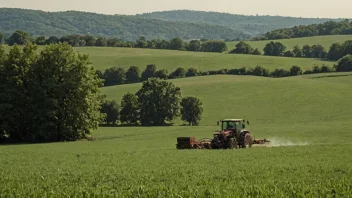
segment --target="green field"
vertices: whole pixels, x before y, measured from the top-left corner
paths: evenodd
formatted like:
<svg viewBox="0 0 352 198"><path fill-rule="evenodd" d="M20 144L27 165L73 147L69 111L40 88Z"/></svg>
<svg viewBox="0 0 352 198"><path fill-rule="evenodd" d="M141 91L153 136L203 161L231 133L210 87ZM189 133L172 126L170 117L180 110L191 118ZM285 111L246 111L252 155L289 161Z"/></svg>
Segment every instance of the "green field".
<svg viewBox="0 0 352 198"><path fill-rule="evenodd" d="M328 51L330 47L333 43L342 43L346 41L347 40L352 40L352 35L331 35L327 36L322 36L308 37L289 39L273 40L273 41L277 41L282 43L286 46L287 50L292 50L295 45L297 45L301 47L303 47L303 45L319 45L317 44L323 45L326 50ZM267 43L271 42L271 40L265 40L263 41L246 41L246 43L250 44L253 48L257 48L263 52L264 47ZM235 45L239 42L229 42L228 45L228 50L230 51L235 48Z"/></svg>
<svg viewBox="0 0 352 198"><path fill-rule="evenodd" d="M339 73L341 74L310 75L275 79L259 77L222 75L198 77L170 80L182 89L183 96L198 96L204 103L204 114L199 126L193 127L179 126L183 123L177 119L173 127L101 127L94 133L97 141L83 141L68 143L0 146L0 197L80 197L91 197L104 194L119 197L350 197L352 192L352 160L350 156L352 135L352 120L351 91L352 73ZM216 121L223 118L244 118L250 121L248 128L256 138L267 138L273 141L273 147L258 147L242 150L176 150L175 145L177 136L194 136L198 139L211 136L217 128ZM140 83L102 88L110 99L120 100L125 92L134 92L141 87Z"/></svg>
<svg viewBox="0 0 352 198"><path fill-rule="evenodd" d="M170 72L174 71L177 67L182 67L186 68L193 67L201 71L218 70L226 68L228 69L246 67L252 67L261 66L273 70L277 68L289 68L293 65L299 66L305 69L311 69L315 64L320 66L324 64L331 66L336 62L323 61L316 59L298 58L274 57L247 55L242 55L219 53L189 52L185 51L148 49L124 48L94 47L78 47L80 48L73 48L81 54L89 54L91 62L96 69L104 70L107 68L114 66L127 68L133 65L137 66L144 70L147 64L155 64L158 69L166 69ZM7 51L10 47L6 47Z"/></svg>

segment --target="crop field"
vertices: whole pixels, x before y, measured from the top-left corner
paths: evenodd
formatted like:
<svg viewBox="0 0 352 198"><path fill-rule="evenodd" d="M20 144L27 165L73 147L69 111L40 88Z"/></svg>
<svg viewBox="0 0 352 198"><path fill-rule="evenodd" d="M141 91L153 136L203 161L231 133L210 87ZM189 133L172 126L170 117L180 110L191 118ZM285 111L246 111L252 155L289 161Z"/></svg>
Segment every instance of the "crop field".
<svg viewBox="0 0 352 198"><path fill-rule="evenodd" d="M170 72L174 71L176 68L181 67L188 68L193 67L201 71L205 71L246 67L252 67L261 66L273 70L277 68L289 68L294 65L300 66L305 69L310 69L315 65L326 65L331 66L336 62L324 61L316 59L304 58L271 57L265 56L242 55L219 53L191 52L186 51L147 49L129 48L92 47L80 47L74 49L81 54L89 54L93 66L97 69L104 70L110 67L116 66L117 67L127 68L133 65L138 67L143 71L148 64L155 64L158 69L166 69ZM5 48L9 51L9 46Z"/></svg>
<svg viewBox="0 0 352 198"><path fill-rule="evenodd" d="M346 41L347 40L352 40L352 35L330 35L328 36L322 36L308 37L298 38L288 39L272 40L275 42L277 41L283 43L286 47L287 50L292 50L295 45L297 45L301 47L303 47L303 45L310 45L310 46L319 44L323 46L328 51L330 47L333 43L342 43ZM258 48L261 52L262 50L262 53L264 48L267 43L271 42L271 40L266 40L262 41L247 41L245 42L249 44L254 48ZM228 47L229 51L230 51L235 48L235 45L239 42L228 42Z"/></svg>
<svg viewBox="0 0 352 198"><path fill-rule="evenodd" d="M224 75L208 76L169 80L181 88L183 96L196 96L203 102L204 114L199 126L187 127L179 120L175 120L174 126L166 127L101 127L94 132L95 141L81 141L69 143L36 144L30 145L0 145L0 197L168 197L352 197L352 158L350 152L352 148L352 93L350 89L352 78L352 73L338 73L301 76L275 79L261 77ZM246 118L251 122L247 127L257 139L267 138L273 141L270 146L233 150L177 150L175 146L177 136L194 136L198 139L203 138L211 138L214 131L219 129L215 121L225 118ZM124 93L138 91L141 83L101 88L104 94L119 102Z"/></svg>

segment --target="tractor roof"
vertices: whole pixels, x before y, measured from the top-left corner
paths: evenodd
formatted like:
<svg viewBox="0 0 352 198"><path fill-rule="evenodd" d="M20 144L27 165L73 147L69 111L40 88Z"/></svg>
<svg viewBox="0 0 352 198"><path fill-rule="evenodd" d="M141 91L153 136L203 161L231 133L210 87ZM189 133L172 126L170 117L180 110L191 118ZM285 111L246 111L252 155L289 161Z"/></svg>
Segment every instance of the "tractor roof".
<svg viewBox="0 0 352 198"><path fill-rule="evenodd" d="M244 121L244 119L224 119L220 121L224 122L231 121L236 121L234 122L239 121Z"/></svg>

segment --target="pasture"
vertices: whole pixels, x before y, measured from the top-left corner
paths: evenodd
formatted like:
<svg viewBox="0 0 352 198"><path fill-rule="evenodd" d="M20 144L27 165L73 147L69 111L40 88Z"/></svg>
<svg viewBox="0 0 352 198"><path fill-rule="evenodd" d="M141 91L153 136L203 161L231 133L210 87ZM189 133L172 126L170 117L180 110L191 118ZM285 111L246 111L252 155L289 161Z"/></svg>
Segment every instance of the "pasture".
<svg viewBox="0 0 352 198"><path fill-rule="evenodd" d="M330 35L328 36L320 36L308 37L296 38L286 39L274 40L254 41L244 41L247 43L251 45L254 49L257 48L262 52L266 44L272 41L276 42L280 42L286 46L286 50L292 50L295 45L297 45L301 47L301 48L305 45L321 45L328 51L333 43L342 43L346 41L347 40L352 40L352 35ZM235 45L239 42L228 42L228 50L230 51L235 48Z"/></svg>
<svg viewBox="0 0 352 198"><path fill-rule="evenodd" d="M352 192L352 159L350 155L352 135L352 113L350 84L352 80L352 73L310 75L275 79L262 77L221 75L213 76L206 76L169 80L181 88L183 96L197 96L203 102L204 114L199 126L194 127L182 126L181 120L175 120L174 126L166 127L101 127L94 132L95 141L83 141L63 143L0 146L0 197L91 197L104 195L107 197L275 197L350 197ZM256 138L267 138L273 140L274 147L261 147L237 150L176 150L175 145L177 136L194 136L198 139L211 136L218 128L216 121L223 118L244 118L250 121L248 128ZM119 101L124 93L138 91L141 83L101 88L103 92L110 98Z"/></svg>
<svg viewBox="0 0 352 198"><path fill-rule="evenodd" d="M146 49L130 48L94 47L76 47L75 50L81 54L88 54L92 63L92 65L95 69L104 70L113 66L120 67L127 69L132 65L137 66L142 70L144 70L148 64L155 64L158 69L167 69L169 73L180 67L188 68L193 67L201 71L205 71L246 67L252 67L261 66L273 70L277 68L289 68L294 65L300 66L304 69L310 69L315 65L326 65L331 66L336 62L324 61L318 59L302 58L272 57L265 56L243 55L218 53L195 52L172 50ZM5 49L9 50L8 45ZM39 45L39 49L43 48Z"/></svg>

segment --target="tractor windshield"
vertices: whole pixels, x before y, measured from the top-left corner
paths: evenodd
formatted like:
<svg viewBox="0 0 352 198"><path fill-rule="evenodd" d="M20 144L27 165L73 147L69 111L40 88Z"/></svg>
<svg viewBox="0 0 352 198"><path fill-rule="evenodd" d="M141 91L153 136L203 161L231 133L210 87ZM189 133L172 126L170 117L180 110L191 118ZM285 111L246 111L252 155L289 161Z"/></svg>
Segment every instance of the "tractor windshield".
<svg viewBox="0 0 352 198"><path fill-rule="evenodd" d="M230 121L228 122L223 122L223 127L222 125L223 129L223 130L228 129L234 129L238 128L239 124L238 122Z"/></svg>

